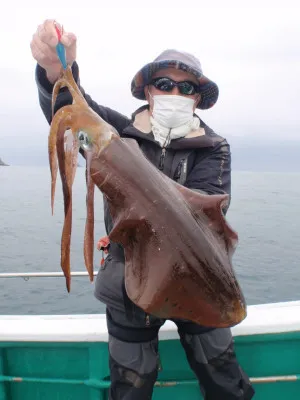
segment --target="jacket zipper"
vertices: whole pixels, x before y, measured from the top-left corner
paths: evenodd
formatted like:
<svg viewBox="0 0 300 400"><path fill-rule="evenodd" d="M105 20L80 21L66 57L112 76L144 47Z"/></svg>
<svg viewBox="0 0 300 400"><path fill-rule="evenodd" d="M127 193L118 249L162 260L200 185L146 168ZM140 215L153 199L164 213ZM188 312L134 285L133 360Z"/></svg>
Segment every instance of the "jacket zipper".
<svg viewBox="0 0 300 400"><path fill-rule="evenodd" d="M159 169L162 170L164 169L164 163L166 151L165 147L163 147L162 150L160 157L159 165Z"/></svg>
<svg viewBox="0 0 300 400"><path fill-rule="evenodd" d="M159 164L159 169L162 170L164 169L164 164L166 152L166 146L169 144L170 140L171 129L170 129L167 137L166 138L164 145L161 152Z"/></svg>
<svg viewBox="0 0 300 400"><path fill-rule="evenodd" d="M145 321L147 327L148 326L150 325L150 317L147 313L146 316L146 323Z"/></svg>

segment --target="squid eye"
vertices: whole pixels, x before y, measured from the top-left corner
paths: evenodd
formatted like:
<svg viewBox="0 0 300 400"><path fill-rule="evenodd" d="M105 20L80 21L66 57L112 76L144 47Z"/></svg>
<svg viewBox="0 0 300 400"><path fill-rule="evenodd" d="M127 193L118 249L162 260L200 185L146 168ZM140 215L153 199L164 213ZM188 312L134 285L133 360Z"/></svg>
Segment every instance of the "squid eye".
<svg viewBox="0 0 300 400"><path fill-rule="evenodd" d="M78 139L81 147L85 150L91 150L92 146L91 141L88 134L86 132L80 131L78 133Z"/></svg>

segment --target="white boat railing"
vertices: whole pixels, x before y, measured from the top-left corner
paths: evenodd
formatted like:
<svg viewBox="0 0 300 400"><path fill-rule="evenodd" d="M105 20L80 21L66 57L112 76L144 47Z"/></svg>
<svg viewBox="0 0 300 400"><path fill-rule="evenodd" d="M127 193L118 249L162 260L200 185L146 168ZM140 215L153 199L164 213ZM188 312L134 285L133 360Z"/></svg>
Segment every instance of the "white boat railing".
<svg viewBox="0 0 300 400"><path fill-rule="evenodd" d="M22 278L26 280L30 278L39 278L60 277L64 277L64 276L63 272L27 272L13 273L3 272L5 273L0 273L0 278ZM88 276L88 272L86 271L74 271L76 272L71 272L71 277L77 277ZM94 277L99 272L95 271L94 271Z"/></svg>

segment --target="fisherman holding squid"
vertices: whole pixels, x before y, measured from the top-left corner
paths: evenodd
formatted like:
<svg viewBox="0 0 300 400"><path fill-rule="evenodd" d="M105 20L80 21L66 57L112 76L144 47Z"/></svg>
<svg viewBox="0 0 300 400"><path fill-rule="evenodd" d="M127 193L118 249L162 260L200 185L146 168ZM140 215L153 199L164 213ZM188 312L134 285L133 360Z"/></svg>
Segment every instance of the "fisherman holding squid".
<svg viewBox="0 0 300 400"><path fill-rule="evenodd" d="M189 53L173 50L166 50L136 73L131 82L131 92L134 97L147 103L134 112L130 119L118 112L96 103L83 89L79 81L79 67L76 61L76 35L64 31L60 39L66 50L66 60L73 79L80 88L84 100L95 113L115 130L116 137L135 139L139 147L150 163L164 175L185 188L210 196L231 194L231 158L229 145L225 139L217 134L202 121L194 111L209 109L217 102L219 92L218 86L204 75L199 60ZM109 334L109 359L111 384L109 396L111 400L151 399L158 372L158 331L166 320L160 316L147 313L129 299L124 283L125 263L124 250L121 244L111 240L107 249L108 254L98 274L95 286L95 297L106 304L107 325ZM249 400L255 395L247 376L237 361L230 328L208 327L182 318L173 318L189 363L199 382L200 388L206 400ZM37 62L36 79L41 109L50 125L63 108L72 104L72 87L60 90L56 99L53 119L52 98L54 86L61 76L61 65L57 55L58 39L54 21L48 20L39 26L31 42L32 55ZM104 201L106 231L108 235L114 230L114 225L108 202ZM225 215L228 209L229 202L222 210ZM75 95L79 104L81 100L79 94ZM76 124L76 112L71 123ZM73 180L72 170L67 179Z"/></svg>

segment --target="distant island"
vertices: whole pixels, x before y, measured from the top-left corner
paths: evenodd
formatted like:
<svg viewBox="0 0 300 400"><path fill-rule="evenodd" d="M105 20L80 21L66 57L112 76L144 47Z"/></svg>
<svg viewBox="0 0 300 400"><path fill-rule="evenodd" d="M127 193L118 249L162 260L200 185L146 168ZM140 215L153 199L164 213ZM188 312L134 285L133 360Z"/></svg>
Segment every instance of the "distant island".
<svg viewBox="0 0 300 400"><path fill-rule="evenodd" d="M0 166L8 166L8 164L6 164L3 162L1 158L0 159Z"/></svg>

